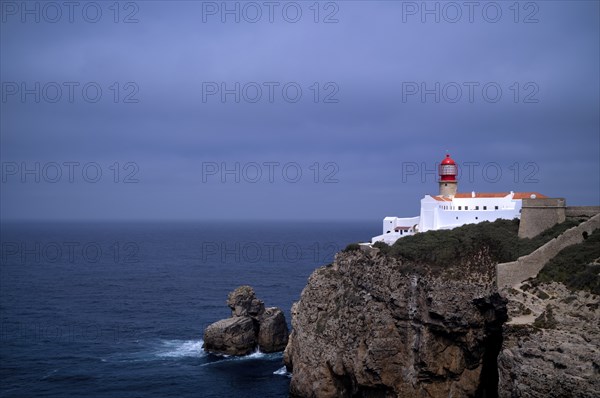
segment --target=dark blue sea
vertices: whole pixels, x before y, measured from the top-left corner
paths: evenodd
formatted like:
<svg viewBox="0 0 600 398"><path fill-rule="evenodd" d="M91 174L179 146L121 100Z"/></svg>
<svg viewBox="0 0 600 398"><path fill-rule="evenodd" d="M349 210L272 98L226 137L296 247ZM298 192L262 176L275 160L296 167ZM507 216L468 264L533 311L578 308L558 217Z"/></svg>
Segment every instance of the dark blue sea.
<svg viewBox="0 0 600 398"><path fill-rule="evenodd" d="M124 223L27 223L1 225L0 292L0 397L286 397L290 380L282 368L282 354L255 353L241 358L212 356L201 350L203 330L208 324L231 315L225 303L228 292L243 284L251 285L267 306L282 307L290 324L290 306L297 300L311 272L317 267L331 262L335 252L352 242L364 241L379 233L379 223L290 222Z"/></svg>

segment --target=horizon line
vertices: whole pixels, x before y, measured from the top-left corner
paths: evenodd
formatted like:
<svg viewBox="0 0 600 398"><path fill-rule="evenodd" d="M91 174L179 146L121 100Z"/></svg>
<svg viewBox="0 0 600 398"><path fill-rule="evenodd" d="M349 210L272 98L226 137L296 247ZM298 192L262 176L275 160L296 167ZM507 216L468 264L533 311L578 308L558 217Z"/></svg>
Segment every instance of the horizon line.
<svg viewBox="0 0 600 398"><path fill-rule="evenodd" d="M103 219L99 218L87 219L61 218L25 218L21 219L17 218L11 219L7 219L3 218L0 222L0 224L6 223L33 222L121 222L297 222L372 222L379 219L367 218L358 218L350 220L346 218L323 218L319 219L291 218L283 218L279 219L269 218L246 218L242 219L236 218L196 218L192 219L172 218L125 218ZM382 215L381 219L385 218Z"/></svg>

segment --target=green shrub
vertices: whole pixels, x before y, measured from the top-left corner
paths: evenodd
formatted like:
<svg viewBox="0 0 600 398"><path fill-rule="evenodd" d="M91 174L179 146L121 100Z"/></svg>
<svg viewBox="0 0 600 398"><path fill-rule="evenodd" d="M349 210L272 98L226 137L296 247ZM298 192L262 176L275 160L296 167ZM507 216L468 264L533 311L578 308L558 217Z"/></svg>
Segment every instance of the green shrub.
<svg viewBox="0 0 600 398"><path fill-rule="evenodd" d="M561 302L566 303L564 304L569 304L576 300L577 298L577 296L571 295L561 300Z"/></svg>
<svg viewBox="0 0 600 398"><path fill-rule="evenodd" d="M373 245L374 248L378 248L382 254L387 254L390 252L391 248L391 246L383 242L377 241L379 242L375 242Z"/></svg>
<svg viewBox="0 0 600 398"><path fill-rule="evenodd" d="M570 219L568 219L564 222L556 225L544 231L538 235L532 238L520 239L519 246L519 256L523 256L532 252L539 247L571 228L579 225L579 221Z"/></svg>
<svg viewBox="0 0 600 398"><path fill-rule="evenodd" d="M349 243L343 251L345 252L360 251L361 249L359 244L357 243L351 243L350 245Z"/></svg>
<svg viewBox="0 0 600 398"><path fill-rule="evenodd" d="M537 294L536 294L539 299L545 300L549 298L550 296L545 292L541 290L538 290Z"/></svg>
<svg viewBox="0 0 600 398"><path fill-rule="evenodd" d="M595 294L600 294L600 264L593 264L593 261L600 258L600 230L597 230L581 243L567 247L545 265L536 278L538 282L544 283L554 281L563 283L572 290L587 290Z"/></svg>
<svg viewBox="0 0 600 398"><path fill-rule="evenodd" d="M401 238L391 248L381 251L392 256L411 261L427 263L433 265L443 266L453 263L458 259L473 255L484 248L488 250L493 260L499 262L515 261L518 257L528 254L571 227L577 225L577 221L570 220L554 226L531 239L518 239L519 219L509 220L500 219L493 222L486 221L476 224L469 224L450 230L431 231Z"/></svg>

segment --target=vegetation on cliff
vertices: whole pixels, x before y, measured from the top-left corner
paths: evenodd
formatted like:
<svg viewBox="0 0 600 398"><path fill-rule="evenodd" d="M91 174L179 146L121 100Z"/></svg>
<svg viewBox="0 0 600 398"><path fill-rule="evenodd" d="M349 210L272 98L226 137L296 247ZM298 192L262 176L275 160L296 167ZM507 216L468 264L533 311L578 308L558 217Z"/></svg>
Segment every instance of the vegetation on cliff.
<svg viewBox="0 0 600 398"><path fill-rule="evenodd" d="M561 282L571 289L578 290L588 290L595 294L600 294L600 230L597 230L585 239L582 243L565 248L558 255L548 262L540 272L533 283Z"/></svg>
<svg viewBox="0 0 600 398"><path fill-rule="evenodd" d="M519 220L506 220L500 219L493 222L483 222L476 224L468 224L451 230L429 231L400 239L392 246L379 242L373 245L380 249L382 253L399 259L440 266L451 264L458 259L469 257L478 252L483 248L487 248L492 259L498 262L509 262L528 254L570 228L579 224L574 220L568 220L549 229L532 239L522 239L518 237Z"/></svg>

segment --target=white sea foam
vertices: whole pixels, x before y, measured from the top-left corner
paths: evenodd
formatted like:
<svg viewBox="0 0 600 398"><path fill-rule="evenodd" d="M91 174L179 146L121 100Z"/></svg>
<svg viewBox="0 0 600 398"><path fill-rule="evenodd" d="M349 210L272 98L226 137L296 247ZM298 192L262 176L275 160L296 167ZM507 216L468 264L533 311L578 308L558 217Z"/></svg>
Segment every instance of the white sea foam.
<svg viewBox="0 0 600 398"><path fill-rule="evenodd" d="M266 354L262 352L257 348L254 352L245 356L241 357L238 358L242 359L259 359L263 358L268 354Z"/></svg>
<svg viewBox="0 0 600 398"><path fill-rule="evenodd" d="M268 354L262 352L257 348L254 352L243 356L235 356L224 354L212 354L214 355L225 359L228 360L238 361L243 360L260 359L265 358Z"/></svg>
<svg viewBox="0 0 600 398"><path fill-rule="evenodd" d="M161 342L163 346L158 351L156 355L159 357L168 358L195 357L201 357L206 355L206 353L202 348L203 344L203 340L165 340Z"/></svg>
<svg viewBox="0 0 600 398"><path fill-rule="evenodd" d="M285 366L284 366L273 372L273 374L283 376L290 377L293 375L289 372L288 372Z"/></svg>
<svg viewBox="0 0 600 398"><path fill-rule="evenodd" d="M59 369L55 369L51 371L42 377L41 380L44 380L56 373Z"/></svg>
<svg viewBox="0 0 600 398"><path fill-rule="evenodd" d="M219 354L210 354L223 359L203 364L200 366L210 366L215 365L221 363L226 363L232 361L264 360L268 360L281 359L282 354L281 352L273 353L263 353L258 348L255 352L242 356L234 356Z"/></svg>

